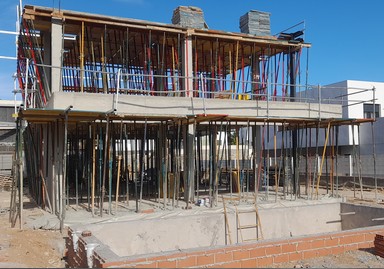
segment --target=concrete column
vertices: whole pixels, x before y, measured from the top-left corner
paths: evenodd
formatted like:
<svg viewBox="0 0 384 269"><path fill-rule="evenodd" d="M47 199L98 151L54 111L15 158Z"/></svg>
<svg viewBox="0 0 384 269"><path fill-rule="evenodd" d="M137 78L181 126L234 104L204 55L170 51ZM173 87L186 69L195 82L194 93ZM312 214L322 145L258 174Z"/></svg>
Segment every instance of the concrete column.
<svg viewBox="0 0 384 269"><path fill-rule="evenodd" d="M43 64L48 66L51 65L52 59L51 61L52 56L52 52L51 48L52 42L51 33L49 32L43 32L42 35L43 43L44 55ZM51 77L51 68L48 67L44 67L46 82L49 87L51 87L51 82L52 84Z"/></svg>
<svg viewBox="0 0 384 269"><path fill-rule="evenodd" d="M194 186L195 164L194 160L195 158L194 144L195 136L195 126L191 124L187 126L183 126L183 137L184 161L184 198L185 202L190 202L192 195L191 195L194 191Z"/></svg>
<svg viewBox="0 0 384 269"><path fill-rule="evenodd" d="M193 82L192 78L193 74L193 61L192 54L193 56L192 49L193 51L192 42L192 38L191 36L187 36L183 39L182 48L182 72L183 76L188 78L183 80L183 89L186 93L181 95L184 96L189 97L193 97Z"/></svg>
<svg viewBox="0 0 384 269"><path fill-rule="evenodd" d="M58 18L52 18L51 31L51 66L52 64L51 73L51 83L50 88L52 93L56 92L61 91L61 69L56 67L62 67L62 56L61 58L63 46L62 40L63 32L62 20Z"/></svg>

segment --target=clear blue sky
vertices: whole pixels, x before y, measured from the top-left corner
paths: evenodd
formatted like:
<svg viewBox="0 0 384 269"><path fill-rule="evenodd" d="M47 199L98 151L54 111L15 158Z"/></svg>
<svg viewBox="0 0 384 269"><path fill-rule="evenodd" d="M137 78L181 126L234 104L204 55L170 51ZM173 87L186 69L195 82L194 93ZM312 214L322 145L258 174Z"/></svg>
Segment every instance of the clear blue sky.
<svg viewBox="0 0 384 269"><path fill-rule="evenodd" d="M239 32L239 17L248 11L254 9L271 13L271 33L275 34L301 21L305 21L305 41L313 44L309 52L309 84L319 84L324 85L344 80L384 81L384 0L368 0L364 1L352 0L324 0L320 1L310 0L240 0L236 1L230 0L107 0L61 0L61 9L73 10L92 13L147 20L166 23L170 23L174 8L180 5L189 5L199 7L203 9L206 21L211 29ZM0 60L0 99L12 99L13 82L11 77L16 68L16 62L11 60ZM15 8L19 0L0 0L0 30L14 30L16 14ZM0 55L14 56L15 37L0 34ZM36 5L59 8L59 0L24 0L23 4Z"/></svg>

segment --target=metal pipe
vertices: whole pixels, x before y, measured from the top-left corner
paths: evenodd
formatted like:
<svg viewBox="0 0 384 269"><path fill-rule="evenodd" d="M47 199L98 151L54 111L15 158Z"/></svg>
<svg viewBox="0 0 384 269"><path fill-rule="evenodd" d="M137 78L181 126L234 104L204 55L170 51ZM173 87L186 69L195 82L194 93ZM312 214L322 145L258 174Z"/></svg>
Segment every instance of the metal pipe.
<svg viewBox="0 0 384 269"><path fill-rule="evenodd" d="M64 135L63 156L63 162L62 171L63 175L62 194L62 214L60 222L60 229L61 233L63 232L65 216L66 216L66 193L65 191L67 171L66 172L67 160L67 148L68 128L68 115L69 111L74 107L71 105L65 109L64 112L65 119L64 128Z"/></svg>

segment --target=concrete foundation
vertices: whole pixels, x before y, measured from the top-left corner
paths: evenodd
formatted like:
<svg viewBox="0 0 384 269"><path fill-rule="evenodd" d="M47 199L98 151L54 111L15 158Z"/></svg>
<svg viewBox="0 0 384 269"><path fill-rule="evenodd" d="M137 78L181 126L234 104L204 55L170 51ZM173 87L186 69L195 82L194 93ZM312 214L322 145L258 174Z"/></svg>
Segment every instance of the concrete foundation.
<svg viewBox="0 0 384 269"><path fill-rule="evenodd" d="M171 213L156 212L135 220L113 219L106 222L89 225L80 225L72 226L72 229L83 231L88 230L104 244L108 245L111 250L119 256L128 256L142 254L202 247L224 245L229 242L225 237L226 232L223 209L202 209L195 211L182 211ZM262 232L265 239L272 239L313 234L324 232L342 231L340 215L340 203L336 199L332 199L324 203L286 207L287 204L274 205L268 204L259 209ZM233 207L229 206L228 211L228 218L230 231L233 243L242 243L240 232L236 228L237 219ZM255 213L250 213L240 217L242 225L255 223ZM253 231L242 231L244 241L252 236ZM317 216L308 218L315 211ZM247 209L247 206L241 206L240 209Z"/></svg>
<svg viewBox="0 0 384 269"><path fill-rule="evenodd" d="M93 252L93 265L106 267L119 265L124 267L128 264L138 263L142 266L155 259L164 260L160 256L169 256L164 262L175 262L176 256L182 254L183 258L196 252L197 256L204 249L204 257L210 256L215 251L225 254L234 247L241 248L261 248L267 245L271 247L279 246L277 252L264 250L259 258L268 259L273 263L295 260L292 253L300 254L300 260L310 254L305 251L316 251L315 256L328 255L362 247L370 247L373 243L374 234L371 230L382 230L383 220L371 221L384 214L383 208L344 203L337 199L330 198L322 201L290 201L271 204L261 204L259 212L264 239L250 243L242 242L236 227L237 218L235 213L229 205L228 212L229 225L233 244L231 248L226 237L226 230L224 216L222 209L197 208L193 210L168 213L160 212L149 214L139 214L136 219L124 220L124 217L112 219L102 223L97 223L90 225L75 225L70 227L67 248L74 248L73 240L79 238L79 245L84 245L84 254L88 243L96 246ZM74 252L68 249L69 266L77 266L75 260L81 261L78 251ZM244 216L242 225L254 221L255 215ZM208 263L217 265L226 260L222 257L225 260L213 259ZM366 233L373 236L352 236L354 234ZM200 258L196 256L194 266L199 267L197 262ZM242 205L237 208L245 209L250 206ZM308 240L315 240L316 243L307 244ZM83 257L82 266L88 265ZM176 267L185 267L182 262ZM373 226L377 227L368 229L363 227ZM235 259L235 254L230 254L231 258ZM344 239L345 236L351 237L350 240ZM79 234L84 233L88 235L83 237ZM346 247L346 243L353 245ZM288 247L281 247L286 243ZM322 248L330 250L324 252ZM156 267L163 267L156 263Z"/></svg>

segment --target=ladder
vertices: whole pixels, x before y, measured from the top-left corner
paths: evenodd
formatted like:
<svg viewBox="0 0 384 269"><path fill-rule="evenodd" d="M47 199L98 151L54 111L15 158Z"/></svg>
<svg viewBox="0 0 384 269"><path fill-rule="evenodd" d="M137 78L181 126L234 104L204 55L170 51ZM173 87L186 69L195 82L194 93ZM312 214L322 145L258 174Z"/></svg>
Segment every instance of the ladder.
<svg viewBox="0 0 384 269"><path fill-rule="evenodd" d="M225 239L229 238L229 243L232 244L232 240L231 231L228 219L228 207L227 203L232 201L235 210L236 222L236 233L237 243L239 243L239 234L240 236L241 242L257 241L263 239L263 234L262 230L260 217L257 206L256 200L256 196L254 195L240 198L239 196L231 197L226 197L222 196L224 212L225 222ZM244 208L239 208L241 200L249 201L252 197L252 208L242 209ZM249 238L245 238L245 236L243 233L244 230L254 230L253 237ZM248 220L250 215L250 214L254 214L254 222L245 221L245 217L248 216ZM247 232L246 235L250 235L250 232Z"/></svg>

